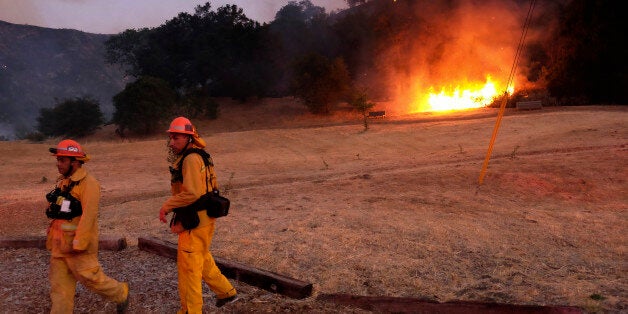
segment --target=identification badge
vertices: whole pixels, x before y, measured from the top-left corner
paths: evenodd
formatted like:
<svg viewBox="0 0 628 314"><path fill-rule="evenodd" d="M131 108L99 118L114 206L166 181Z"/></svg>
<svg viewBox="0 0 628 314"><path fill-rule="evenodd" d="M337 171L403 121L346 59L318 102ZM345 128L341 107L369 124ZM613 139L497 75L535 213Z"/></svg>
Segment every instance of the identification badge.
<svg viewBox="0 0 628 314"><path fill-rule="evenodd" d="M72 203L68 200L63 200L60 211L62 212L69 213L70 211L70 203Z"/></svg>

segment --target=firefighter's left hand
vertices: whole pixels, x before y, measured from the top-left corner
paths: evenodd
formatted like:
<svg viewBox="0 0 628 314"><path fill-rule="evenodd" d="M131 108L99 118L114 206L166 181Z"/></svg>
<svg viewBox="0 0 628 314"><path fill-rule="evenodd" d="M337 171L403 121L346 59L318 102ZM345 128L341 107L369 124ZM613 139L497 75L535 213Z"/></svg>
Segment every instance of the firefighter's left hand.
<svg viewBox="0 0 628 314"><path fill-rule="evenodd" d="M166 216L169 214L163 206L160 210L159 216L159 220L163 223L167 223Z"/></svg>

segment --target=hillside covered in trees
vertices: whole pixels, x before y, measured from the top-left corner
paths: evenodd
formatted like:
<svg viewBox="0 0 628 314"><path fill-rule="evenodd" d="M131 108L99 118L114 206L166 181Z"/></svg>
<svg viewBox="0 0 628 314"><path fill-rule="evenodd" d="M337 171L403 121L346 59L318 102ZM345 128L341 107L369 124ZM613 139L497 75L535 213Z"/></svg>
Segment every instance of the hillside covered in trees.
<svg viewBox="0 0 628 314"><path fill-rule="evenodd" d="M106 35L93 34L67 29L52 29L26 25L18 25L0 21L0 137L11 138L16 135L20 136L32 130L40 109L52 107L58 99L90 96L99 102L104 113L111 116L113 110L111 97L125 87L124 74L117 66L104 63L104 42L110 37Z"/></svg>
<svg viewBox="0 0 628 314"><path fill-rule="evenodd" d="M278 11L273 22L261 24L247 17L239 7L230 4L215 9L209 2L196 8L194 14L182 13L156 28L132 29L111 36L99 35L82 39L83 33L67 30L67 37L57 36L54 42L70 51L90 52L95 59L105 56L106 64L90 67L99 71L94 82L88 74L75 72L70 66L48 70L35 62L69 56L76 60L82 59L68 52L32 57L32 47L12 51L26 60L20 62L45 71L17 72L11 56L0 47L1 75L0 100L3 104L0 119L6 121L22 108L42 108L44 100L31 100L30 92L45 90L45 98L78 97L85 93L95 95L103 106L113 102L113 122L126 129L125 121L136 121L151 103L165 113L164 122L177 113L215 117L217 104L206 101L214 97L231 97L244 102L257 97L297 96L312 112L324 114L333 111L337 103L350 100L357 95L375 100L392 100L401 105L400 110L417 111L409 106L421 95L473 82L494 80L505 90L510 69L516 68L513 83L516 88L512 99L532 96L554 105L628 104L626 68L623 58L628 54L622 34L628 20L612 1L558 0L540 2L515 0L474 2L461 0L444 1L402 0L347 1L351 8L338 12L328 12L306 0L290 2ZM159 93L176 96L172 104L161 104L159 99L149 99L136 106L141 95L149 95L145 89L170 89ZM122 75L113 69L123 68L129 80L123 95L109 99L101 99L123 92ZM21 36L3 47L23 45L27 36ZM52 89L52 81L64 87L63 92ZM85 61L79 68L86 72L90 63ZM51 42L43 37L29 42ZM94 91L80 86L92 86Z"/></svg>

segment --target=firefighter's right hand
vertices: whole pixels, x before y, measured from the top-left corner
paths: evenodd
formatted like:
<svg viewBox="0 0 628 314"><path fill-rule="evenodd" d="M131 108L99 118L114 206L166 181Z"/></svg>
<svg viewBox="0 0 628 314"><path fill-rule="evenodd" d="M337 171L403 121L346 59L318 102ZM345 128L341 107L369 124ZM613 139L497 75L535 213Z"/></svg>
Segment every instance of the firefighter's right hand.
<svg viewBox="0 0 628 314"><path fill-rule="evenodd" d="M169 214L163 206L160 210L159 216L159 220L163 223L167 223L166 216Z"/></svg>

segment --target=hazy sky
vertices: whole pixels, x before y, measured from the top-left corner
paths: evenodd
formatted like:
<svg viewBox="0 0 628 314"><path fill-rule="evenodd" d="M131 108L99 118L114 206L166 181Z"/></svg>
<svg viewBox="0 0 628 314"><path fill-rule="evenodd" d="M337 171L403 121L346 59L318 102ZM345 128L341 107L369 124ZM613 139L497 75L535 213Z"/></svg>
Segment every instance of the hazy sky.
<svg viewBox="0 0 628 314"><path fill-rule="evenodd" d="M0 20L17 24L25 24L53 28L67 28L92 33L114 34L130 28L156 27L173 18L181 12L193 13L196 6L211 2L213 12L219 7L228 4L234 4L243 9L246 16L261 23L273 21L275 13L289 2L288 0L147 0L0 0ZM315 5L325 7L327 12L337 9L342 9L347 7L345 0L310 0Z"/></svg>

